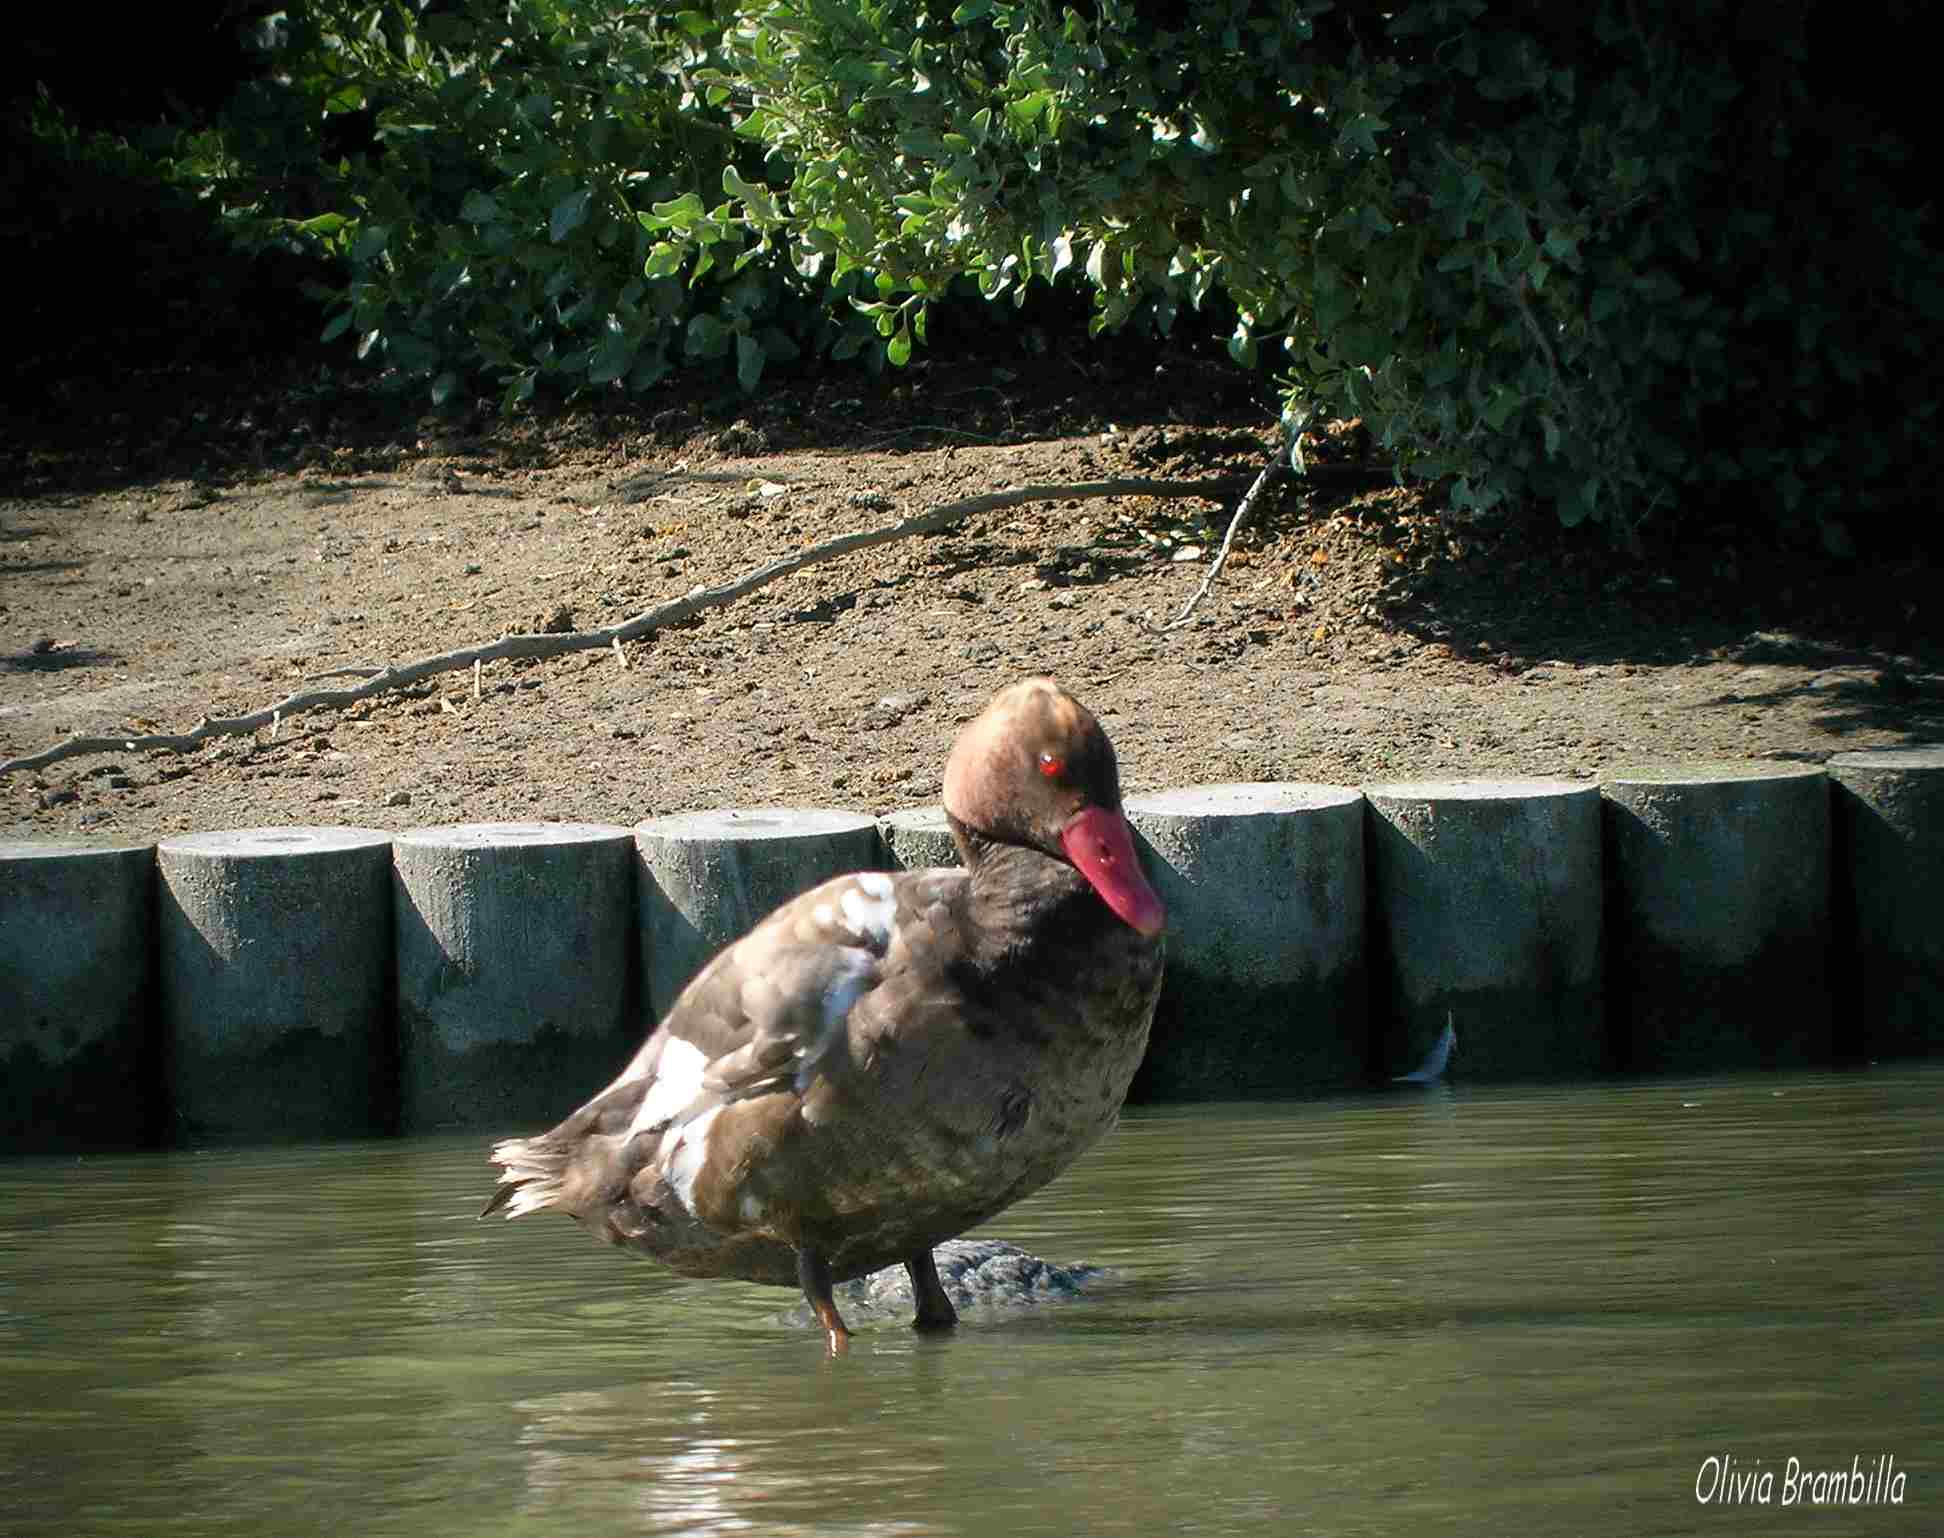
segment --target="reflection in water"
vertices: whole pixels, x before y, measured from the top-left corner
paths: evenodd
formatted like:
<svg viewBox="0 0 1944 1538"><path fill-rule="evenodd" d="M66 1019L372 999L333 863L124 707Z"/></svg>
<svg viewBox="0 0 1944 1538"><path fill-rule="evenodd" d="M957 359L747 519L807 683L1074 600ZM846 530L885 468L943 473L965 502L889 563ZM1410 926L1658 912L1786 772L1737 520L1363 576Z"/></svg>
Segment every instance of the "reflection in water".
<svg viewBox="0 0 1944 1538"><path fill-rule="evenodd" d="M955 1533L1404 1532L1803 1530L1822 1535L1936 1532L1944 1495L1935 1386L1944 1357L1936 1260L1944 1201L1937 1069L1520 1091L1437 1088L1349 1102L1143 1111L1053 1187L990 1227L1048 1258L1114 1267L1085 1298L971 1311L951 1338L918 1337L899 1320L864 1321L852 1356L830 1363L786 1291L683 1281L593 1244L567 1223L475 1224L490 1179L480 1138L0 1164L0 1533L39 1534ZM1694 1496L1707 1457L1782 1476L1789 1457L1825 1469L1891 1455L1907 1473L1904 1505L1735 1515Z"/></svg>

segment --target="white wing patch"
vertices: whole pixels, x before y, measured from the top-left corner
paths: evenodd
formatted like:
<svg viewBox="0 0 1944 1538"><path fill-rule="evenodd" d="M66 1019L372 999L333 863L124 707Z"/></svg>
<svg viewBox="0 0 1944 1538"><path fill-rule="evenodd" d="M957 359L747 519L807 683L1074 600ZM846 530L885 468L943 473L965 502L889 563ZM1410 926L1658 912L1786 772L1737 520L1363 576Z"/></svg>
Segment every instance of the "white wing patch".
<svg viewBox="0 0 1944 1538"><path fill-rule="evenodd" d="M685 1208L694 1213L694 1186L707 1157L707 1135L723 1107L713 1106L694 1120L672 1129L664 1136L659 1152L659 1159L667 1181Z"/></svg>
<svg viewBox="0 0 1944 1538"><path fill-rule="evenodd" d="M654 1079L628 1129L629 1137L665 1124L692 1103L701 1092L706 1059L702 1051L689 1042L670 1035L662 1044Z"/></svg>
<svg viewBox="0 0 1944 1538"><path fill-rule="evenodd" d="M852 878L853 884L842 893L839 904L845 921L856 934L881 952L887 947L895 920L896 908L892 879L884 873L866 872Z"/></svg>

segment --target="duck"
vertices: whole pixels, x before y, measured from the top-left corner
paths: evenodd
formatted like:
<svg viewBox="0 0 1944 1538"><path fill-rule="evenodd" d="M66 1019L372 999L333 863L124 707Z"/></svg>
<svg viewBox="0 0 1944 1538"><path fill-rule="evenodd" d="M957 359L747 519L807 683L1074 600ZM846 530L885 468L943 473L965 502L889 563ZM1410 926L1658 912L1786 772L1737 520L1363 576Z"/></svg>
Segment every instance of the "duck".
<svg viewBox="0 0 1944 1538"><path fill-rule="evenodd" d="M614 1082L546 1133L497 1141L489 1159L502 1173L480 1216L563 1212L606 1243L653 1259L678 1274L800 1288L834 1358L851 1340L832 1286L901 1263L911 1279L917 1330L948 1330L958 1321L932 1252L1049 1183L1114 1125L1147 1043L1164 969L1166 910L1141 868L1122 805L1116 752L1096 717L1054 679L1033 676L1003 688L959 734L946 763L941 796L960 867L840 875L788 901L711 959L683 989Z"/></svg>

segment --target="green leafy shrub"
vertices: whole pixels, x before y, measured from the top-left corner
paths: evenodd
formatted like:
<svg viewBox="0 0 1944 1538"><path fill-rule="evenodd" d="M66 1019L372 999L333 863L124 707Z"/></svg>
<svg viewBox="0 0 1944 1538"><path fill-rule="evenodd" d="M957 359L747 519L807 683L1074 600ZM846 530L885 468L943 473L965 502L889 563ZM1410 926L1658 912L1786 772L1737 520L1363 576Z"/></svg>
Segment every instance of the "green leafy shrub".
<svg viewBox="0 0 1944 1538"><path fill-rule="evenodd" d="M721 25L705 11L649 12L612 0L465 6L426 16L397 5L341 6L320 0L297 50L307 69L302 88L330 114L359 114L373 123L374 153L337 171L345 219L331 231L351 274L326 338L353 334L359 353L429 382L435 400L466 388L480 371L499 378L509 404L529 398L538 384L647 388L681 363L723 369L753 389L767 363L840 344L843 330L776 254L763 250L717 192L713 209L701 199L755 153L696 102L687 77L709 58ZM661 231L682 229L685 260L671 263L656 253Z"/></svg>
<svg viewBox="0 0 1944 1538"><path fill-rule="evenodd" d="M714 0L680 11L632 9L620 0L306 0L288 13L277 78L244 92L198 174L241 238L319 249L337 263L328 333L444 398L488 376L513 404L540 386L644 388L687 365L755 387L768 365L805 354L907 362L940 298L968 289L1017 304L1036 280L1087 288L1097 326L1228 327L1235 360L1279 366L1291 429L1318 415L1359 417L1405 473L1442 484L1457 510L1549 504L1565 522L1601 521L1626 537L1673 508L1750 509L1845 540L1845 523L1908 496L1937 422L1939 287L1932 216L1898 138L1810 88L1804 11L1704 1L1407 0L1386 11L1314 0L963 0L950 12L913 0Z"/></svg>
<svg viewBox="0 0 1944 1538"><path fill-rule="evenodd" d="M1145 315L1164 328L1219 289L1241 310L1231 349L1245 363L1267 342L1285 349L1291 426L1319 413L1361 417L1409 474L1446 481L1459 509L1544 500L1568 523L1601 519L1629 535L1659 510L1698 498L1751 500L1786 520L1819 519L1840 544L1842 515L1878 504L1934 428L1934 390L1898 391L1898 381L1938 378L1930 344L1941 308L1927 209L1903 206L1888 189L1900 146L1882 134L1844 133L1804 85L1799 11L1749 12L1720 0L1607 0L1585 7L1430 0L1380 12L1310 0L1266 10L1238 0L963 1L949 17L920 3L773 0L747 8L704 81L710 102L771 149L774 189L739 199L748 225L830 272L869 271L880 289L871 311L897 362L923 334L925 306L955 274L971 274L992 298L1072 270L1093 286L1102 326Z"/></svg>

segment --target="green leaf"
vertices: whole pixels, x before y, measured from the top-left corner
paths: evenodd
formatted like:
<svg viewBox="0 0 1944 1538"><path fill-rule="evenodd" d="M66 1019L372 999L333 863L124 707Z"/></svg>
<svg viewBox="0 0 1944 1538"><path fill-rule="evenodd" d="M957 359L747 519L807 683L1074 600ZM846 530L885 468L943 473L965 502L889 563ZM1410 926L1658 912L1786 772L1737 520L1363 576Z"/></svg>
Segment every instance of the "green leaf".
<svg viewBox="0 0 1944 1538"><path fill-rule="evenodd" d="M337 340L348 331L353 321L353 312L348 309L338 313L325 326L320 337L321 342L327 343Z"/></svg>
<svg viewBox="0 0 1944 1538"><path fill-rule="evenodd" d="M1373 130L1385 126L1381 119L1376 119L1366 114L1359 114L1346 123L1340 135L1340 141L1351 149L1366 155L1375 156L1379 152Z"/></svg>
<svg viewBox="0 0 1944 1538"><path fill-rule="evenodd" d="M685 349L691 359L712 359L722 357L727 353L733 332L714 314L703 312L692 315L687 327Z"/></svg>
<svg viewBox="0 0 1944 1538"><path fill-rule="evenodd" d="M1354 289L1344 285L1335 269L1319 266L1316 274L1312 302L1317 328L1327 336L1343 325L1355 310L1357 297Z"/></svg>
<svg viewBox="0 0 1944 1538"><path fill-rule="evenodd" d="M560 199L554 206L550 215L550 239L558 245L585 223L591 209L594 190L590 187L584 187Z"/></svg>
<svg viewBox="0 0 1944 1538"><path fill-rule="evenodd" d="M1598 507L1602 486L1602 477L1594 475L1559 498L1556 505L1557 514L1563 526L1574 527L1587 520L1598 516Z"/></svg>
<svg viewBox="0 0 1944 1538"><path fill-rule="evenodd" d="M295 228L307 235L315 237L326 237L336 234L352 222L340 213L328 212L298 222Z"/></svg>
<svg viewBox="0 0 1944 1538"><path fill-rule="evenodd" d="M483 224L501 221L506 217L503 208L490 194L475 189L468 192L461 205L459 216L463 221L474 224Z"/></svg>
<svg viewBox="0 0 1944 1538"><path fill-rule="evenodd" d="M1054 99L1052 91L1036 91L1024 97L1010 100L1006 103L1006 113L1017 132L1030 132L1052 105Z"/></svg>
<svg viewBox="0 0 1944 1538"><path fill-rule="evenodd" d="M679 274L686 258L686 248L671 241L659 241L652 246L643 264L643 275L650 279L671 277Z"/></svg>
<svg viewBox="0 0 1944 1538"><path fill-rule="evenodd" d="M754 337L739 333L736 338L737 368L738 382L744 393L753 393L761 379L766 359L763 347Z"/></svg>
<svg viewBox="0 0 1944 1538"><path fill-rule="evenodd" d="M1486 222L1485 233L1487 239L1512 244L1521 243L1529 237L1525 216L1522 211L1511 203L1501 203L1493 212Z"/></svg>
<svg viewBox="0 0 1944 1538"><path fill-rule="evenodd" d="M650 212L636 216L642 226L652 232L672 228L687 229L696 222L706 218L707 210L699 194L691 188L675 199L651 203Z"/></svg>
<svg viewBox="0 0 1944 1538"><path fill-rule="evenodd" d="M1494 431L1501 430L1509 419L1522 407L1524 401L1514 390L1501 389L1495 392L1484 408L1482 415L1487 425Z"/></svg>
<svg viewBox="0 0 1944 1538"><path fill-rule="evenodd" d="M773 225L781 222L781 215L768 188L745 180L733 166L725 166L721 178L723 190L729 196L741 199L760 224Z"/></svg>
<svg viewBox="0 0 1944 1538"><path fill-rule="evenodd" d="M320 109L322 115L330 116L364 111L369 99L362 85L352 82L340 87L325 98Z"/></svg>

